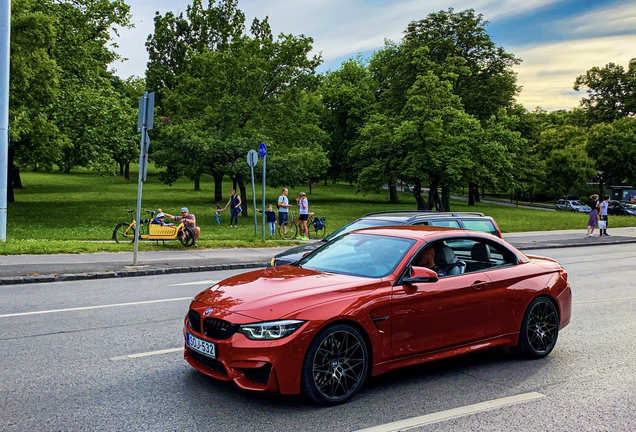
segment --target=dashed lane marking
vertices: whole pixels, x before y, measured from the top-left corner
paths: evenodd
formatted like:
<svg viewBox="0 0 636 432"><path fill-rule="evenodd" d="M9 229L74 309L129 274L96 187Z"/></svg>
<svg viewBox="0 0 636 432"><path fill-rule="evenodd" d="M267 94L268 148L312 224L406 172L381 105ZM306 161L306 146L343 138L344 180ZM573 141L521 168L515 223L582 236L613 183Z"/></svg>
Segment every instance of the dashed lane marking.
<svg viewBox="0 0 636 432"><path fill-rule="evenodd" d="M0 315L0 318L5 318L45 314L69 312L90 310L107 308L131 306L162 303L179 301L192 300L191 296L187 297L175 298L168 299L154 300L136 302L102 305L81 307L62 309L49 310L26 312L7 314Z"/></svg>
<svg viewBox="0 0 636 432"><path fill-rule="evenodd" d="M474 414L503 407L532 401L544 398L546 396L536 392L532 392L514 396L502 398L457 408L443 411L377 426L357 431L358 432L391 432L404 431L431 424Z"/></svg>
<svg viewBox="0 0 636 432"><path fill-rule="evenodd" d="M174 284L168 285L171 286L184 286L203 285L213 285L219 282L219 280L205 280L203 281L199 281L184 283Z"/></svg>
<svg viewBox="0 0 636 432"><path fill-rule="evenodd" d="M163 354L179 352L183 352L184 348L182 346L178 348L174 348L161 350L142 353L139 353L121 356L115 357L110 358L111 361L116 361L139 358Z"/></svg>

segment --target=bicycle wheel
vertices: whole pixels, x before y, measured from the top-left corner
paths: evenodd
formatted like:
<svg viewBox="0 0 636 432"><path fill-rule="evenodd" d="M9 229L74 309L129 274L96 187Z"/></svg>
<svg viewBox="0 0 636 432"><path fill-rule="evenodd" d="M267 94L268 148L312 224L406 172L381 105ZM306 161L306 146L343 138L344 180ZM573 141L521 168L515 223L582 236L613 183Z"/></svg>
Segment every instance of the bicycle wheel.
<svg viewBox="0 0 636 432"><path fill-rule="evenodd" d="M298 233L298 228L297 224L293 221L286 221L279 226L279 233L282 239L290 240L296 237Z"/></svg>
<svg viewBox="0 0 636 432"><path fill-rule="evenodd" d="M124 222L116 226L113 232L112 239L117 243L134 242L134 228L130 228L130 223Z"/></svg>
<svg viewBox="0 0 636 432"><path fill-rule="evenodd" d="M191 247L194 243L194 234L192 230L185 228L178 233L178 237L183 246L187 247Z"/></svg>

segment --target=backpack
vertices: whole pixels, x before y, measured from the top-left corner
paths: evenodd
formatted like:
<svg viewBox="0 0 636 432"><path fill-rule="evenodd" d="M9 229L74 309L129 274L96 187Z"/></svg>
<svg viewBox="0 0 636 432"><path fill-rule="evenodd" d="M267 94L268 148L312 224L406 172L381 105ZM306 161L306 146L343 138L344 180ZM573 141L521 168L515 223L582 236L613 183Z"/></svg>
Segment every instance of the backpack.
<svg viewBox="0 0 636 432"><path fill-rule="evenodd" d="M313 223L316 230L321 230L324 228L325 224L325 218L323 217L316 217L313 219Z"/></svg>

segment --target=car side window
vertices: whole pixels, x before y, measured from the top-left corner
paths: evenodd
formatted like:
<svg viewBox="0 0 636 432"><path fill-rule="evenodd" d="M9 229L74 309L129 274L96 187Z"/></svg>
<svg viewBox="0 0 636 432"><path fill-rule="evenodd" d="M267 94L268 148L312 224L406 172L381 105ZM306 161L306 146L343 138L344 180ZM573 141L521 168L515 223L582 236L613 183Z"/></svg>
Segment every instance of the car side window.
<svg viewBox="0 0 636 432"><path fill-rule="evenodd" d="M458 221L454 220L433 220L428 222L430 226L445 227L456 228L460 228L460 225Z"/></svg>
<svg viewBox="0 0 636 432"><path fill-rule="evenodd" d="M491 220L484 220L483 219L479 220L475 219L473 220L467 219L462 220L462 221L466 229L470 230L483 232L491 234L497 236L498 234Z"/></svg>

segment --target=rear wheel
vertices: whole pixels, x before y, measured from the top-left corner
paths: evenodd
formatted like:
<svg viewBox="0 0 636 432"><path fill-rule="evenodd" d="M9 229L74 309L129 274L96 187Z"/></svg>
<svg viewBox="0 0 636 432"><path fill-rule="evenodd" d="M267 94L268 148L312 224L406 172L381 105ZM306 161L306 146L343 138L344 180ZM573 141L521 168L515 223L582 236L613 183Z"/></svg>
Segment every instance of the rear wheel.
<svg viewBox="0 0 636 432"><path fill-rule="evenodd" d="M557 342L559 327L559 316L558 311L553 301L546 297L538 297L531 302L524 315L520 331L518 345L514 347L513 351L527 358L536 359L542 358L548 355L553 349Z"/></svg>
<svg viewBox="0 0 636 432"><path fill-rule="evenodd" d="M116 226L113 232L112 239L117 243L134 242L134 228L129 228L131 224L124 222Z"/></svg>
<svg viewBox="0 0 636 432"><path fill-rule="evenodd" d="M327 328L320 332L310 344L304 360L302 372L302 388L303 394L319 404L328 405L337 405L345 402L354 396L362 386L367 375L369 364L369 357L367 345L361 334L351 326L344 324L338 324Z"/></svg>
<svg viewBox="0 0 636 432"><path fill-rule="evenodd" d="M193 231L188 228L184 228L178 233L178 237L183 246L188 247L192 246L194 243L194 235Z"/></svg>
<svg viewBox="0 0 636 432"><path fill-rule="evenodd" d="M298 228L295 222L290 221L286 221L279 226L279 233L282 238L288 240L295 238L298 232Z"/></svg>

